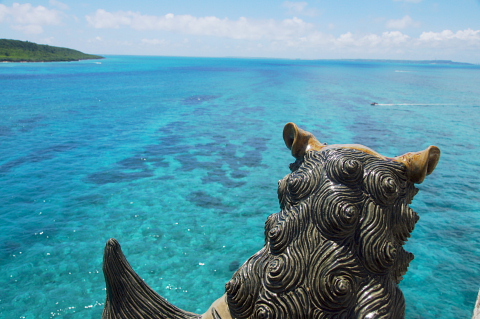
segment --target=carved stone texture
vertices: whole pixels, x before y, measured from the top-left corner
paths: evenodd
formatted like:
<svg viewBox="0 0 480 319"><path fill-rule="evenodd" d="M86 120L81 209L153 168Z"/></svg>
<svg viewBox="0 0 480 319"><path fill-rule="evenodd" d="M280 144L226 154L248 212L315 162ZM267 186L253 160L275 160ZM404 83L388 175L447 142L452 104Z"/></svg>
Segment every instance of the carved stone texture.
<svg viewBox="0 0 480 319"><path fill-rule="evenodd" d="M113 238L107 245L104 263L104 271L107 283L107 300L103 318L174 318L235 319L358 318L404 318L405 310L404 296L398 286L414 255L402 249L419 218L409 206L417 191L413 183L421 183L435 168L440 157L440 150L432 145L424 151L388 158L362 145L328 145L320 143L311 133L302 130L292 123L288 123L284 130L284 141L297 161L290 165L291 173L279 182L278 194L281 211L268 217L265 228L266 244L261 250L245 262L226 285L226 294L217 300L204 315L197 315L181 310L170 304L146 285L128 264L117 242Z"/></svg>

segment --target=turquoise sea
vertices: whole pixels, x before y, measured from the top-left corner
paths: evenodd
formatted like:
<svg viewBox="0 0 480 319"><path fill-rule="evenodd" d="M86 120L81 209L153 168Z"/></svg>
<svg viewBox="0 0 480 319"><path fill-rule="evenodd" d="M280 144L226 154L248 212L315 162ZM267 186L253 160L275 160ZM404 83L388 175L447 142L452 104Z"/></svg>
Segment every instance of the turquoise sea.
<svg viewBox="0 0 480 319"><path fill-rule="evenodd" d="M263 227L268 215L278 212L277 181L289 173L288 166L293 160L282 139L283 125L292 121L327 143L362 143L387 156L422 150L431 145L438 145L443 153L437 169L423 183L412 205L421 217L406 247L415 257L401 286L407 301L407 318L471 318L480 281L480 66L396 63L368 61L313 61L258 59L107 56L107 59L64 63L2 63L0 70L0 318L100 318L105 300L105 285L102 270L103 249L108 238L117 237L131 265L148 284L174 304L186 310L202 313L224 292L224 286L239 266L264 245Z"/></svg>

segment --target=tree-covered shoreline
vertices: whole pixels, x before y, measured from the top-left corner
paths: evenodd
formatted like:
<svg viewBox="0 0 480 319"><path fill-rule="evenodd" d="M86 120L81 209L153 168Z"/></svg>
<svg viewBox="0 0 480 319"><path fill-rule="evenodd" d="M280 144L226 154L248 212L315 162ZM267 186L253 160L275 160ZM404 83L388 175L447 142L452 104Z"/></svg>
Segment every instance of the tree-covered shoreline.
<svg viewBox="0 0 480 319"><path fill-rule="evenodd" d="M0 39L0 62L45 62L68 61L75 61L91 59L103 59L103 57L96 55L86 54L76 50L65 48L46 45L41 45L26 41L4 39Z"/></svg>

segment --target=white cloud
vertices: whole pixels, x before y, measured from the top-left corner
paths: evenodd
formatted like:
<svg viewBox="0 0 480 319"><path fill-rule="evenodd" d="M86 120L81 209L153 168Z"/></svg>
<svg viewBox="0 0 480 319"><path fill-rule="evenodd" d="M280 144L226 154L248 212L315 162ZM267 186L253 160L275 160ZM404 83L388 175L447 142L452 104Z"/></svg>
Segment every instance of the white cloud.
<svg viewBox="0 0 480 319"><path fill-rule="evenodd" d="M50 10L43 6L33 7L30 3L24 4L14 3L9 11L10 15L14 18L15 22L23 24L44 25L55 25L61 23L61 13L56 10Z"/></svg>
<svg viewBox="0 0 480 319"><path fill-rule="evenodd" d="M467 29L455 32L451 30L446 30L439 32L423 32L416 42L416 47L424 49L430 49L447 54L457 54L460 52L467 56L469 53L473 59L474 56L475 61L478 61L478 53L480 49L480 30Z"/></svg>
<svg viewBox="0 0 480 319"><path fill-rule="evenodd" d="M340 45L354 45L355 43L355 41L353 33L349 32L346 33L341 35L337 38L335 42Z"/></svg>
<svg viewBox="0 0 480 319"><path fill-rule="evenodd" d="M283 46L294 48L299 52L316 52L324 56L330 52L338 52L342 55L344 53L348 54L353 53L373 53L395 52L412 46L413 42L411 37L399 31L385 32L378 34L356 34L349 32L339 35L338 37L317 31L313 31L302 37L297 39L293 39L283 42ZM276 42L272 42L270 47L275 47L277 51L282 49L282 43Z"/></svg>
<svg viewBox="0 0 480 319"><path fill-rule="evenodd" d="M63 13L53 9L49 9L43 6L39 6L35 7L28 3L24 4L15 3L10 7L0 4L0 22L10 22L13 28L29 34L38 34L43 32L43 26L52 25L57 25L61 23L63 15Z"/></svg>
<svg viewBox="0 0 480 319"><path fill-rule="evenodd" d="M255 56L286 57L307 57L312 58L350 56L369 58L428 58L433 55L437 56L438 47L442 47L444 53L458 52L460 48L470 48L472 52L480 46L480 31L469 29L454 32L450 30L439 32L424 32L417 38L398 30L411 26L420 25L408 15L399 20L391 20L388 25L396 30L366 34L349 32L336 36L330 33L323 33L313 25L299 18L280 20L258 20L242 17L236 20L212 16L206 17L197 17L190 15L179 15L169 14L160 16L148 15L137 12L127 11L109 12L101 9L85 17L90 26L99 29L109 29L130 28L138 31L140 36L146 31L154 31L158 33L150 38L140 37L136 44L140 44L147 52L156 52L155 47L169 48L175 54L174 48L182 48L178 52L183 55L186 50L195 50L196 54L210 55L215 54ZM175 33L190 37L191 42L179 43L182 36L170 38L167 33ZM133 46L136 42L129 41Z"/></svg>
<svg viewBox="0 0 480 319"><path fill-rule="evenodd" d="M419 27L421 23L414 21L408 14L401 19L395 20L391 20L387 21L387 28L392 29L405 29L411 27Z"/></svg>
<svg viewBox="0 0 480 319"><path fill-rule="evenodd" d="M0 23L3 22L6 17L8 13L8 9L5 5L1 4L0 5Z"/></svg>
<svg viewBox="0 0 480 319"><path fill-rule="evenodd" d="M96 37L88 39L87 42L90 43L99 43L104 41L104 39L102 37L98 36L96 36Z"/></svg>
<svg viewBox="0 0 480 319"><path fill-rule="evenodd" d="M42 41L42 43L52 45L55 43L55 38L53 37L47 37L49 38L44 38Z"/></svg>
<svg viewBox="0 0 480 319"><path fill-rule="evenodd" d="M20 31L26 34L40 34L44 32L43 27L39 25L12 25L12 28L15 30Z"/></svg>
<svg viewBox="0 0 480 319"><path fill-rule="evenodd" d="M144 15L137 12L127 11L109 12L99 8L94 14L86 16L88 23L95 28L113 28L128 27L138 30L153 30L170 31L179 33L203 36L210 36L237 39L257 40L264 39L274 39L279 40L302 36L306 32L313 29L313 25L305 22L298 18L287 19L280 21L272 20L255 20L242 17L237 20L231 20L227 18L221 19L213 16L201 17L196 17L189 15L175 15L171 13L161 16Z"/></svg>
<svg viewBox="0 0 480 319"><path fill-rule="evenodd" d="M480 30L467 29L454 32L450 30L445 30L441 32L424 32L418 37L412 37L399 31L384 32L380 34L366 34L361 35L348 32L322 43L320 41L316 43L312 42L303 44L299 43L299 48L309 45L313 48L320 52L338 52L337 56L354 56L366 58L414 59L431 59L435 58L467 60L475 59L476 53L480 48ZM323 37L324 40L329 37Z"/></svg>
<svg viewBox="0 0 480 319"><path fill-rule="evenodd" d="M402 45L406 43L411 39L409 36L397 31L391 32L384 32L380 35L375 34L371 34L360 36L356 36L350 32L343 34L336 39L335 42L338 46L344 47L348 46L353 47L397 47Z"/></svg>
<svg viewBox="0 0 480 319"><path fill-rule="evenodd" d="M283 4L283 6L287 8L293 12L298 13L302 13L308 4L307 2L299 2L285 1Z"/></svg>
<svg viewBox="0 0 480 319"><path fill-rule="evenodd" d="M480 30L465 29L467 30L461 30L456 32L456 33L450 30L445 30L441 32L424 32L420 35L419 40L426 42L443 42L447 41L456 40L468 41L468 42L480 44Z"/></svg>
<svg viewBox="0 0 480 319"><path fill-rule="evenodd" d="M142 44L153 45L163 45L167 43L164 39L143 39L141 40Z"/></svg>
<svg viewBox="0 0 480 319"><path fill-rule="evenodd" d="M473 41L477 43L480 41L480 30L465 29L467 30L463 30L457 31L456 36L458 39L465 40Z"/></svg>
<svg viewBox="0 0 480 319"><path fill-rule="evenodd" d="M307 2L303 1L300 2L284 1L282 5L286 8L288 9L288 13L292 15L314 16L318 15L318 11L315 9L311 8L307 8L308 4Z"/></svg>
<svg viewBox="0 0 480 319"><path fill-rule="evenodd" d="M68 5L62 2L55 0L50 0L49 3L52 6L54 6L60 9L61 10L65 11L70 9Z"/></svg>

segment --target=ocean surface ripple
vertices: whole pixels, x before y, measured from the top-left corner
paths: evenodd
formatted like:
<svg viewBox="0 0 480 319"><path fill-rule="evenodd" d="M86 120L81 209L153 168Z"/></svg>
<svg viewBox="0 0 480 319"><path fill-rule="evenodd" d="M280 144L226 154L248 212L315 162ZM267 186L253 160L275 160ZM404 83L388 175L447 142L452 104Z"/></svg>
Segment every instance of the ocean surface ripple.
<svg viewBox="0 0 480 319"><path fill-rule="evenodd" d="M480 281L480 66L430 65L365 61L312 61L252 59L109 56L100 64L90 61L63 63L0 63L0 199L0 318L100 318L105 300L105 286L102 270L103 247L109 238L117 238L133 267L150 286L178 307L202 314L225 290L225 285L239 266L264 245L264 223L270 214L278 212L277 182L289 172L288 166L293 160L282 139L283 125L293 121L328 143L362 143L387 156L394 156L436 145L442 150L442 157L436 171L422 184L411 207L421 216L405 248L416 255L401 286L406 298L407 318L471 318Z"/></svg>

